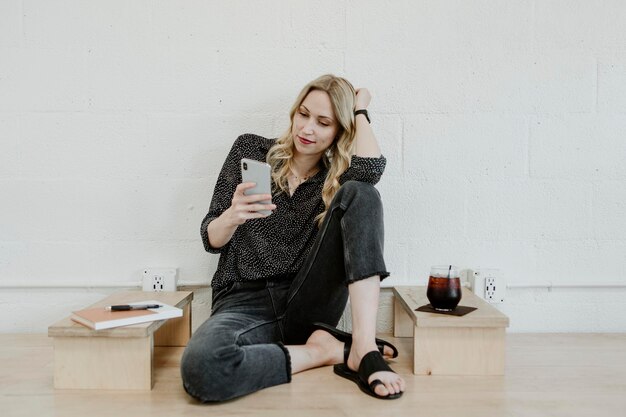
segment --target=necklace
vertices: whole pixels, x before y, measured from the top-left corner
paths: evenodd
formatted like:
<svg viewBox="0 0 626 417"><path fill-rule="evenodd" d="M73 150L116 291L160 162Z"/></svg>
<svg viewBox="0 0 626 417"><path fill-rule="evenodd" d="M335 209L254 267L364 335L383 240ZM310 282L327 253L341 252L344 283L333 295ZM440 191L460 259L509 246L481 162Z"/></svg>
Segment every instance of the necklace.
<svg viewBox="0 0 626 417"><path fill-rule="evenodd" d="M309 179L313 174L317 172L317 168L315 165L312 169L307 172L304 176L300 176L296 175L294 171L292 169L291 172L290 179L293 178L293 185L291 180L290 182L289 180L289 186L290 194L294 195L293 194L299 185L300 185Z"/></svg>

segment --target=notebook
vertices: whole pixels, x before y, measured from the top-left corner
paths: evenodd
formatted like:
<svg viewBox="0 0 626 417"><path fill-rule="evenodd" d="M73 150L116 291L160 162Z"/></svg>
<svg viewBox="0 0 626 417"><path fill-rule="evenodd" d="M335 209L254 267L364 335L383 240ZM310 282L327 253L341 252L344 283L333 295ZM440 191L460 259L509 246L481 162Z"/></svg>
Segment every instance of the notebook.
<svg viewBox="0 0 626 417"><path fill-rule="evenodd" d="M127 303L130 305L138 305L157 304L162 306L154 309L140 310L118 311L110 311L102 307L85 309L72 312L71 319L76 322L93 329L98 330L130 325L179 317L182 317L183 313L182 309L154 300L148 300L139 302Z"/></svg>

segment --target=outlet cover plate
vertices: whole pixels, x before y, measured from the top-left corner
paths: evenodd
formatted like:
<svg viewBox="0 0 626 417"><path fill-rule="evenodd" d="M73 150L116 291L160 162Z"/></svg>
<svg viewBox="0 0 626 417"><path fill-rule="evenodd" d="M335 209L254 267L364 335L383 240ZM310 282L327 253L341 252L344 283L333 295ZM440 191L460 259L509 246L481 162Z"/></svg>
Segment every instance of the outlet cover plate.
<svg viewBox="0 0 626 417"><path fill-rule="evenodd" d="M504 301L506 285L504 279L500 270L496 269L482 269L481 273L484 280L484 299L490 303L503 303Z"/></svg>
<svg viewBox="0 0 626 417"><path fill-rule="evenodd" d="M473 292L490 303L503 303L505 298L506 284L502 273L499 269L489 268L477 268L470 276L470 283Z"/></svg>
<svg viewBox="0 0 626 417"><path fill-rule="evenodd" d="M143 271L143 291L157 292L164 291L177 291L177 268L145 268Z"/></svg>

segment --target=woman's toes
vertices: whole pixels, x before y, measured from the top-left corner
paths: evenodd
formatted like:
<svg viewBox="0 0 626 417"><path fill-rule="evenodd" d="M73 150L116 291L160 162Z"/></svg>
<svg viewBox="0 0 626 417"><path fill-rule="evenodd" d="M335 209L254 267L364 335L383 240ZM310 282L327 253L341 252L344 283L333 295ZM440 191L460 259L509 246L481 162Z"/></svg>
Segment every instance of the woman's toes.
<svg viewBox="0 0 626 417"><path fill-rule="evenodd" d="M374 389L377 395L382 396L384 396L391 395L391 394L385 384L378 384Z"/></svg>
<svg viewBox="0 0 626 417"><path fill-rule="evenodd" d="M401 392L400 386L398 382L393 382L392 384L394 392L397 393Z"/></svg>
<svg viewBox="0 0 626 417"><path fill-rule="evenodd" d="M374 389L377 395L384 396L396 394L404 391L403 385L403 381L397 374L390 372L379 372L371 375L369 379L370 384L374 380L378 379L384 384L378 384Z"/></svg>

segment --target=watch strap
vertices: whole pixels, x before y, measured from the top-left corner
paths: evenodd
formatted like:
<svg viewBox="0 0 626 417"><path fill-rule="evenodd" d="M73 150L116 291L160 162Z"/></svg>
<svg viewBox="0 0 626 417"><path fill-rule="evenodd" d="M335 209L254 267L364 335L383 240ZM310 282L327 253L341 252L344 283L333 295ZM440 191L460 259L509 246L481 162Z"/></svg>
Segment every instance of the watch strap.
<svg viewBox="0 0 626 417"><path fill-rule="evenodd" d="M369 117L368 112L366 109L362 109L354 112L355 117L360 114L363 114L366 118L369 124L371 121Z"/></svg>

